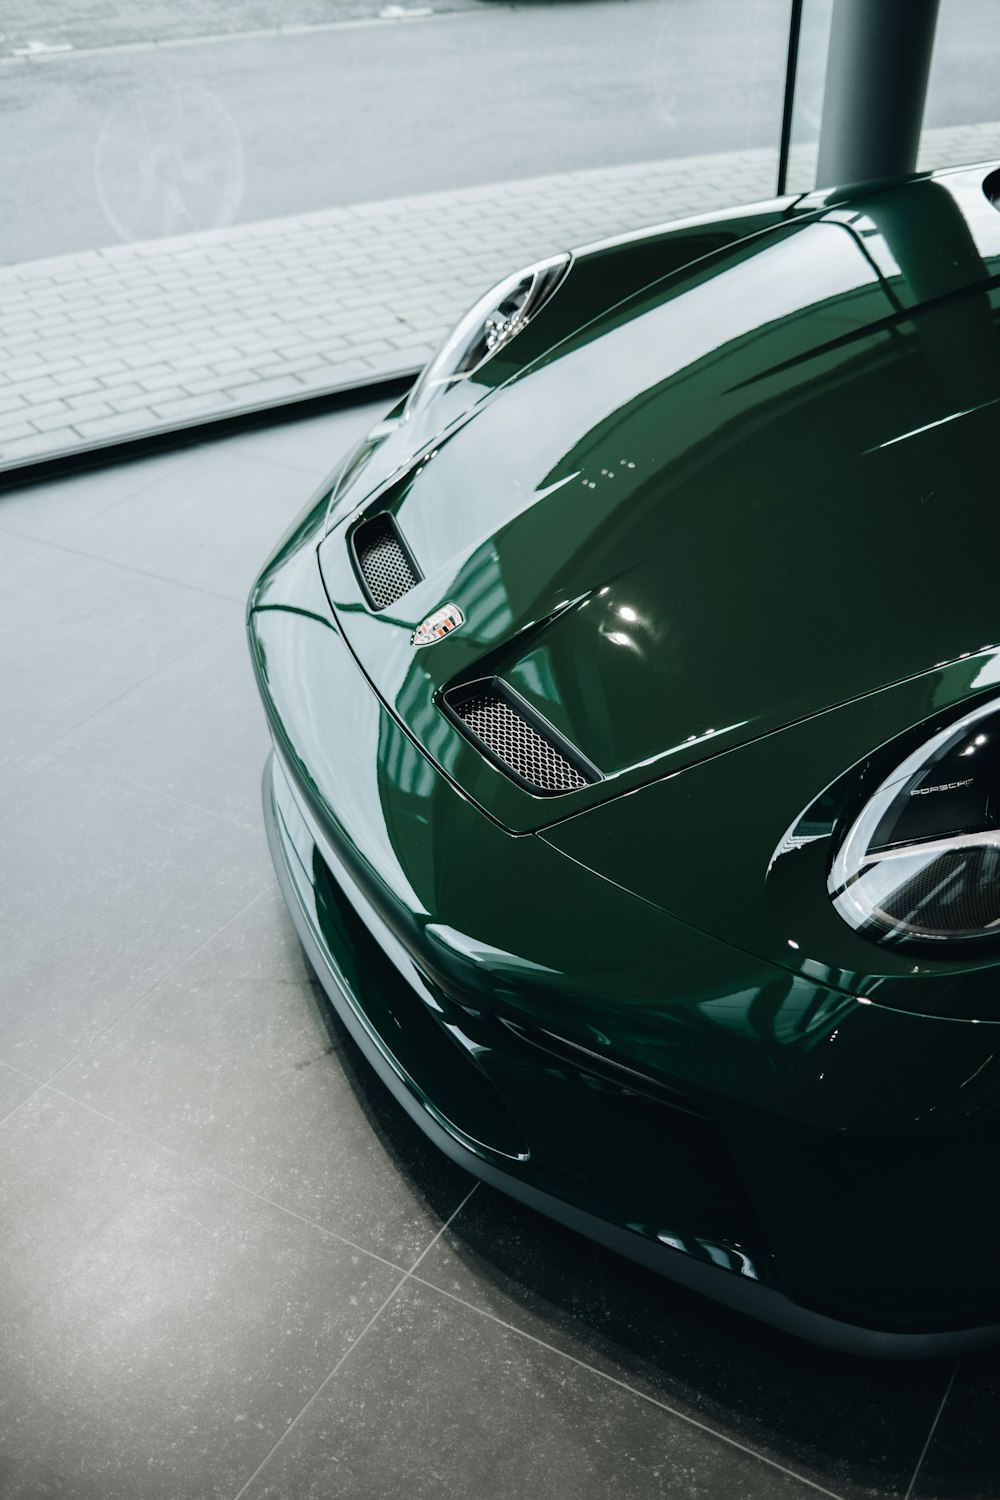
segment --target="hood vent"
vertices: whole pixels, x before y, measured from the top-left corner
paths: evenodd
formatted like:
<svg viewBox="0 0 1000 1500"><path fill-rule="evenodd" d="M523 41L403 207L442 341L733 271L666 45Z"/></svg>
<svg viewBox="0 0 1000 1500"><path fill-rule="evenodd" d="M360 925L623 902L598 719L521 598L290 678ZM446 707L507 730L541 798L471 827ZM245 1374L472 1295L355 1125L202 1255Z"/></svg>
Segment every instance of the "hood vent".
<svg viewBox="0 0 1000 1500"><path fill-rule="evenodd" d="M444 702L447 713L490 760L532 793L550 795L566 793L601 780L601 774L591 765L507 685L495 678L465 685L446 694Z"/></svg>
<svg viewBox="0 0 1000 1500"><path fill-rule="evenodd" d="M373 608L379 610L389 607L420 581L422 576L400 535L394 519L388 512L382 512L360 524L353 532L351 541L357 572L368 601Z"/></svg>

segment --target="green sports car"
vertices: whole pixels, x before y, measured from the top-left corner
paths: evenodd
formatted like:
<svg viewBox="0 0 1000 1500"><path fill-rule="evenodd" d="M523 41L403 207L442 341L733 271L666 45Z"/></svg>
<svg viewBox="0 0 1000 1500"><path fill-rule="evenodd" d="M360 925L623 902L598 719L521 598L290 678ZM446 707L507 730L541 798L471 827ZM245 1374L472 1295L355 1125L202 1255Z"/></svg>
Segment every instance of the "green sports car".
<svg viewBox="0 0 1000 1500"><path fill-rule="evenodd" d="M997 1181L1000 1141L1000 449L1000 170L979 168L776 201L605 241L513 274L469 312L402 403L343 461L269 560L249 599L249 644L275 743L264 784L267 827L280 882L305 946L338 1014L397 1098L440 1148L486 1181L697 1290L832 1347L893 1355L971 1348L1000 1335Z"/></svg>

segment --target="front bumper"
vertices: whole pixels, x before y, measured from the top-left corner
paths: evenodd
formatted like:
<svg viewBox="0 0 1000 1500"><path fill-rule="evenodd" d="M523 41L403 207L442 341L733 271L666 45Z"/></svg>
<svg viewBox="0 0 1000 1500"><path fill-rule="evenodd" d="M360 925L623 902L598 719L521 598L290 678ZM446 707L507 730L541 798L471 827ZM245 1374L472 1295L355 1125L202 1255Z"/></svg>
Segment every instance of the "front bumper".
<svg viewBox="0 0 1000 1500"><path fill-rule="evenodd" d="M700 1292L789 1331L841 1350L888 1356L930 1355L978 1347L1000 1338L990 1197L995 1129L952 1120L927 1131L907 1123L974 1070L987 1031L882 1011L758 961L659 913L530 836L512 837L479 812L423 756L375 696L351 654L324 597L308 524L256 589L250 619L251 651L277 751L264 774L268 837L285 900L331 1003L380 1076L423 1131L456 1162L522 1201ZM901 1033L917 1026L926 1040L927 1068L894 1069Z"/></svg>
<svg viewBox="0 0 1000 1500"><path fill-rule="evenodd" d="M330 877L331 850L308 820L274 754L265 766L263 792L266 829L280 887L307 954L337 1014L378 1075L404 1109L440 1150L475 1176L554 1219L716 1301L751 1314L783 1330L845 1352L891 1357L929 1356L988 1344L1000 1330L980 1329L956 1333L904 1334L855 1326L800 1305L767 1282L768 1268L739 1247L699 1236L689 1226L705 1208L704 1161L697 1152L681 1163L688 1180L670 1184L677 1228L646 1220L612 1221L546 1187L546 1142L532 1154L489 1078L468 1055L464 1060L444 1030L435 1040L406 990L402 974L409 965L394 938L340 866L339 887ZM569 1105L574 1126L579 1119L580 1091L587 1090L585 1123L599 1171L607 1140L601 1115L622 1113L622 1105L639 1104L639 1129L650 1126L648 1102L627 1090L600 1092L601 1076L528 1055L530 1044L503 1039L508 1056L500 1074L546 1067L548 1095L545 1112L553 1126ZM398 976L392 977L379 960L379 952L394 958ZM586 1183L573 1184L579 1197L587 1199ZM686 1127L692 1139L702 1132Z"/></svg>
<svg viewBox="0 0 1000 1500"><path fill-rule="evenodd" d="M675 1229L647 1220L614 1221L553 1192L539 1163L549 1154L543 1141L534 1161L493 1084L468 1056L464 1060L443 1028L435 1038L420 1013L417 988L407 997L405 973L413 965L340 864L336 883L330 873L339 863L292 791L282 765L273 753L264 768L263 791L266 831L280 887L307 954L337 1014L378 1075L413 1120L444 1154L479 1178L550 1217L714 1300L838 1351L890 1358L928 1357L989 1346L1000 1334L997 1325L951 1331L905 1332L864 1327L801 1305L768 1282L769 1267L734 1245L699 1237L689 1226L705 1208L705 1185L698 1171L707 1164L696 1154L681 1164L688 1171L670 1184ZM552 1060L547 1063L547 1115L553 1124L568 1106L574 1129L580 1117L580 1092L586 1090L584 1123L592 1143L607 1139L602 1114L614 1115L642 1096L600 1092L601 1077ZM530 1045L504 1038L506 1058L500 1073L512 1076L541 1066ZM482 1136L494 1132L492 1143L469 1134L478 1118ZM586 1201L586 1184L575 1183L577 1196ZM648 1100L644 1120L631 1123L648 1129Z"/></svg>

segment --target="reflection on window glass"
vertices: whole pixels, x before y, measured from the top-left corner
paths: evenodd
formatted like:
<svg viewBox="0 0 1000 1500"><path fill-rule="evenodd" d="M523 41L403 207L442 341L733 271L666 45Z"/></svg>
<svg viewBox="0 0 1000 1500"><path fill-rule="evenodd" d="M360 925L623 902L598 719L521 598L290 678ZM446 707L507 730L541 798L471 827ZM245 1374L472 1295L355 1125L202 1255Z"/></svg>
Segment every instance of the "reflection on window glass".
<svg viewBox="0 0 1000 1500"><path fill-rule="evenodd" d="M597 239L774 196L790 0L254 0L252 7L208 0L9 0L0 41L8 138L18 143L5 157L5 189L18 210L0 216L0 264L12 268L3 343L17 382L0 417L0 468L389 379L410 380L427 365L458 318L511 272Z"/></svg>
<svg viewBox="0 0 1000 1500"><path fill-rule="evenodd" d="M1000 157L1000 109L996 93L997 19L995 0L940 0L917 169L930 170ZM807 192L814 188L832 18L837 0L802 0L798 56L796 64L786 185L789 192Z"/></svg>
<svg viewBox="0 0 1000 1500"><path fill-rule="evenodd" d="M926 170L1000 157L1000 104L997 93L998 14L995 0L941 0L922 131L919 166Z"/></svg>
<svg viewBox="0 0 1000 1500"><path fill-rule="evenodd" d="M622 170L703 156L680 209L739 201L735 152L763 153L746 174L751 197L771 182L781 102L789 0L542 0L516 7L491 0L432 0L428 3L386 4L384 0L260 0L252 7L234 7L217 0L156 0L141 7L88 0L24 0L9 7L0 44L7 110L19 148L6 162L7 186L21 210L5 219L0 259L13 262L341 207L593 170L607 172L605 213L592 215L594 232L613 232L663 216L662 184ZM454 204L458 228L477 215L472 201ZM552 215L542 187L533 210L540 222Z"/></svg>

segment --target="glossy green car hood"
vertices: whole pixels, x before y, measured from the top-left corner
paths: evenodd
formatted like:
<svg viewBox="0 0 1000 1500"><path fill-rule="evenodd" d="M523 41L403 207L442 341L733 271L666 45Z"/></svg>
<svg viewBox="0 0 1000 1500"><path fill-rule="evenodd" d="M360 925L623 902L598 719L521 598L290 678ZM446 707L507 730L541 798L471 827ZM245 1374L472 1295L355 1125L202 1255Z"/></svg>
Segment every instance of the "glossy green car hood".
<svg viewBox="0 0 1000 1500"><path fill-rule="evenodd" d="M799 219L713 253L628 298L545 352L363 507L335 525L320 549L324 580L348 641L381 697L427 754L500 823L519 832L537 828L671 771L1000 640L991 554L974 543L995 502L992 451L1000 378L991 256L1000 248L1000 218L982 193L981 179L962 175L909 185ZM494 675L511 685L603 774L601 783L555 798L533 797L485 760L440 711L440 694L459 681ZM350 531L379 508L390 510L424 577L388 611L368 608L351 560ZM459 605L466 624L430 649L414 650L410 633L445 601Z"/></svg>

